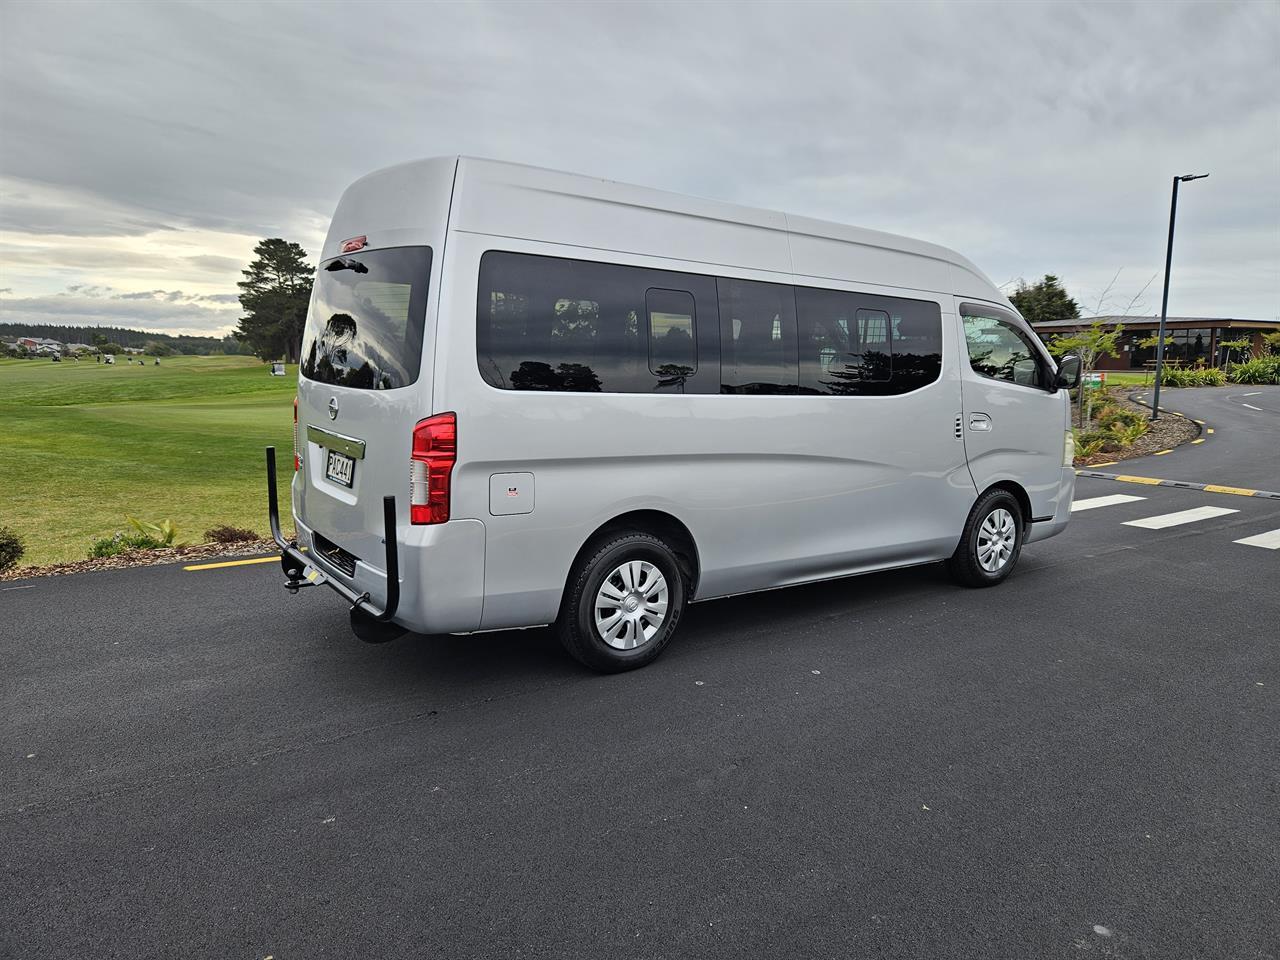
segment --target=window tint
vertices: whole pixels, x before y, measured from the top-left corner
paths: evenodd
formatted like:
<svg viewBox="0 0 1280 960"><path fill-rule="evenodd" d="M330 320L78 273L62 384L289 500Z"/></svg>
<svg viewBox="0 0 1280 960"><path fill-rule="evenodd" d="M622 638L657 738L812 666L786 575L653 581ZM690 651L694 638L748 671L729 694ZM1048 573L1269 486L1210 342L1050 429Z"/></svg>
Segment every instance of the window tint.
<svg viewBox="0 0 1280 960"><path fill-rule="evenodd" d="M748 394L796 393L797 389L796 332L793 288L786 285L731 279L718 279L721 334L721 392Z"/></svg>
<svg viewBox="0 0 1280 960"><path fill-rule="evenodd" d="M649 340L649 371L661 379L684 380L697 371L697 356L695 334L695 307L693 295L685 291L650 289L646 294Z"/></svg>
<svg viewBox="0 0 1280 960"><path fill-rule="evenodd" d="M481 259L477 313L477 353L482 378L495 387L517 390L600 392L706 391L697 380L697 328L694 289L707 296L712 283L706 278L611 264L493 251Z"/></svg>
<svg viewBox="0 0 1280 960"><path fill-rule="evenodd" d="M314 285L303 341L301 371L306 378L324 383L367 389L392 389L413 383L418 377L421 360L427 293L431 264L431 250L427 247L406 247L366 251L356 255L333 258L321 264Z"/></svg>
<svg viewBox="0 0 1280 960"><path fill-rule="evenodd" d="M934 303L848 292L796 287L796 308L799 327L800 390L806 393L845 395L890 395L908 392L938 380L941 371L942 333L940 308Z"/></svg>
<svg viewBox="0 0 1280 960"><path fill-rule="evenodd" d="M968 307L963 318L967 348L972 368L983 376L1022 385L1042 388L1046 386L1046 370L1039 353L1025 333L1009 321L994 317L970 314Z"/></svg>

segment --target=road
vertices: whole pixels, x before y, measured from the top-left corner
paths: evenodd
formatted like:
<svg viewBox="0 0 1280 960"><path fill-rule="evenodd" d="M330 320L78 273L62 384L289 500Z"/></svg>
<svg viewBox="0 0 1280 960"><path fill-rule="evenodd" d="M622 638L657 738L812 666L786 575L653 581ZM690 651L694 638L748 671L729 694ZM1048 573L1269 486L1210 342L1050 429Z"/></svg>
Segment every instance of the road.
<svg viewBox="0 0 1280 960"><path fill-rule="evenodd" d="M1165 411L1174 411L1202 422L1207 432L1202 432L1203 443L1184 445L1161 457L1143 458L1141 475L1172 479L1198 480L1202 475L1230 476L1231 480L1215 480L1211 482L1276 491L1280 491L1280 390L1275 387L1231 385L1218 388L1161 389L1161 408ZM1152 403L1152 392L1148 389L1137 391L1146 404Z"/></svg>
<svg viewBox="0 0 1280 960"><path fill-rule="evenodd" d="M0 955L19 957L598 957L1263 958L1280 956L1280 577L1280 550L1240 542L1280 529L1280 501L1082 478L1076 495L1083 508L1063 536L1028 548L1014 577L994 591L956 589L935 566L692 606L677 642L647 670L595 677L566 659L546 630L360 644L348 637L341 602L324 590L287 597L272 564L196 572L167 567L0 584L6 777L0 783ZM1228 461L1237 426L1219 411L1213 442L1125 468L1133 473L1172 460L1187 481L1257 483L1249 453ZM1191 510L1203 518L1175 526L1130 524ZM1187 395L1173 409L1220 401Z"/></svg>

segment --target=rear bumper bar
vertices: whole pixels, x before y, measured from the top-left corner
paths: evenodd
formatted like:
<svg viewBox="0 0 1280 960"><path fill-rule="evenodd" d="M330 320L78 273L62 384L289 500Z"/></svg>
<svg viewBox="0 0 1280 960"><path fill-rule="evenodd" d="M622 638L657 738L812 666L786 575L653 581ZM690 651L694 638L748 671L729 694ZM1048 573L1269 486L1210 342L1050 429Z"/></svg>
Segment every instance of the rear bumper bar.
<svg viewBox="0 0 1280 960"><path fill-rule="evenodd" d="M281 550L281 564L287 578L285 587L292 592L304 587L322 583L332 588L351 604L352 613L359 612L377 621L391 621L398 607L400 594L398 552L396 533L396 509L394 496L385 496L383 500L386 588L385 607L380 608L372 602L367 592L359 593L329 576L315 566L295 541L285 541L280 524L275 457L275 447L267 446L266 454L269 515L272 538Z"/></svg>

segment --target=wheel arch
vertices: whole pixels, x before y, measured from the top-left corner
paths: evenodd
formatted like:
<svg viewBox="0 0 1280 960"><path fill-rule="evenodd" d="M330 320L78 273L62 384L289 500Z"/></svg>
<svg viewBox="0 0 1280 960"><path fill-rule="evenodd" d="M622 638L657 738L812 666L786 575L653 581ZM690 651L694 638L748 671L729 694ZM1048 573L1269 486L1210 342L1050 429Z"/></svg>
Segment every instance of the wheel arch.
<svg viewBox="0 0 1280 960"><path fill-rule="evenodd" d="M688 584L689 599L695 598L700 572L700 561L696 543L687 526L673 515L664 511L652 509L639 509L620 514L601 524L584 541L575 555L569 571L575 570L586 555L602 540L611 535L626 531L633 531L651 534L666 542L672 549Z"/></svg>
<svg viewBox="0 0 1280 960"><path fill-rule="evenodd" d="M1018 503L1022 516L1024 531L1030 528L1033 516L1030 498L1026 490L1016 481L1006 479L993 483L982 492L982 496L994 490L1003 490L1011 494Z"/></svg>

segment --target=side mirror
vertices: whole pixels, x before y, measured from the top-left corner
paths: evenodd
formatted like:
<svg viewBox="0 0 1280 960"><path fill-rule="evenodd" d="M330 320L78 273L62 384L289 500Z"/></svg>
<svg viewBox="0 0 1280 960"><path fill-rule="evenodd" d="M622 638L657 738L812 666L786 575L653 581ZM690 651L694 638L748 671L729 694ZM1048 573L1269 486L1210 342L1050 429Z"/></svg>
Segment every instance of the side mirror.
<svg viewBox="0 0 1280 960"><path fill-rule="evenodd" d="M1082 373L1082 363L1080 357L1075 355L1066 355L1059 361L1055 386L1059 388L1074 389L1080 385Z"/></svg>

